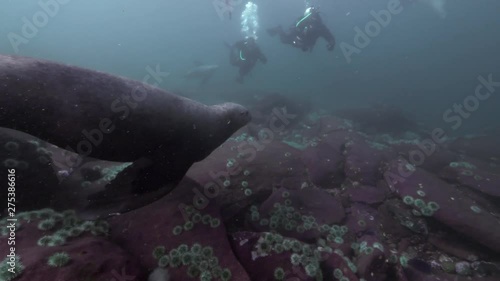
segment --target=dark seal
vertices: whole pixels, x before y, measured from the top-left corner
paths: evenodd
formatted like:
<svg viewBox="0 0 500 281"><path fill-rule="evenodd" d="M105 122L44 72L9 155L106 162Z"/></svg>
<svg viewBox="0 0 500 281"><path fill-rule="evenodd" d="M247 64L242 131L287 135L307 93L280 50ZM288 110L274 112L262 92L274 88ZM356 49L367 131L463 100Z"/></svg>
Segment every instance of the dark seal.
<svg viewBox="0 0 500 281"><path fill-rule="evenodd" d="M249 122L251 117L246 108L232 103L208 106L137 81L83 68L31 58L0 55L0 126L24 132L82 156L117 162L133 162L110 184L100 190L75 192L84 196L76 196L81 203L78 207L99 216L128 211L155 200L169 192L182 178L193 163L202 160L236 131ZM80 157L68 157L67 164L76 168L81 162ZM122 183L131 179L132 183L127 186Z"/></svg>

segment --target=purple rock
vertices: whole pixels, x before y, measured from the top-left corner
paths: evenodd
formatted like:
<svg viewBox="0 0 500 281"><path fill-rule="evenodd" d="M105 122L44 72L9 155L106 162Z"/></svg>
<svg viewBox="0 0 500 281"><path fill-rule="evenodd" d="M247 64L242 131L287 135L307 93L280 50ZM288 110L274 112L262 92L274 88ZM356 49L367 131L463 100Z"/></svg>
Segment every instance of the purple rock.
<svg viewBox="0 0 500 281"><path fill-rule="evenodd" d="M415 209L422 212L424 215L431 216L438 221L448 226L458 232L478 242L495 251L500 252L500 221L487 210L480 206L451 185L438 178L434 175L421 169L415 167L401 159L392 161L384 175L390 187L404 200L408 199L408 203ZM407 196L411 196L413 201L409 200Z"/></svg>
<svg viewBox="0 0 500 281"><path fill-rule="evenodd" d="M346 143L345 151L346 159L344 170L346 177L353 181L359 182L365 185L376 185L377 181L383 177L379 170L381 164L384 163L390 159L397 157L392 151L388 149L380 150L372 147L365 141L353 141Z"/></svg>
<svg viewBox="0 0 500 281"><path fill-rule="evenodd" d="M366 235L361 237L358 241L360 247L358 252L357 261L358 275L366 279L366 280L381 281L386 280L387 276L388 263L386 261L386 253L388 253L387 246L384 246L381 241L374 236L370 235Z"/></svg>
<svg viewBox="0 0 500 281"><path fill-rule="evenodd" d="M462 167L452 167L456 163L451 163L450 165L441 170L440 175L444 178L452 182L467 186L480 191L485 194L496 197L500 197L500 174L496 174L474 168L469 169Z"/></svg>
<svg viewBox="0 0 500 281"><path fill-rule="evenodd" d="M260 141L254 142L229 140L202 161L194 164L186 175L193 179L205 189L214 189L219 194L212 199L220 203L224 211L222 212L225 220L238 214L255 200L269 196L274 188L284 187L290 189L299 189L304 183L309 184L307 173L301 158L301 151L273 139L269 143Z"/></svg>
<svg viewBox="0 0 500 281"><path fill-rule="evenodd" d="M459 157L456 153L446 149L445 147L436 143L430 139L426 139L418 142L417 144L403 143L390 146L397 151L403 157L408 160L411 159L416 159L416 161L425 160L418 164L418 167L426 170L430 172L438 171L449 164L451 162L457 161Z"/></svg>
<svg viewBox="0 0 500 281"><path fill-rule="evenodd" d="M283 235L296 238L300 240L307 240L319 238L321 234L318 228L324 224L332 225L341 222L345 216L344 210L342 205L338 200L328 193L320 189L310 188L305 188L301 190L293 190L279 189L272 194L260 207L259 211L260 215L260 220L254 223L254 227L260 231L268 231L272 225L262 225L260 221L264 218L270 220L274 216L280 219L276 226L276 230L279 230ZM309 216L314 217L315 227L307 228L300 231L299 226L305 225L301 216ZM287 229L286 225L294 220L294 227Z"/></svg>
<svg viewBox="0 0 500 281"><path fill-rule="evenodd" d="M381 203L385 200L386 196L385 192L383 189L371 186L365 185L355 186L349 188L346 192L346 194L349 198L351 202L357 202L369 204L377 204Z"/></svg>
<svg viewBox="0 0 500 281"><path fill-rule="evenodd" d="M279 254L272 251L263 251L259 245L263 238L263 234L252 232L237 232L232 234L230 240L235 254L238 260L246 270L252 280L272 281L276 280L274 276L275 269L279 267L285 272L285 280L296 280L295 278L300 278L298 280L311 281L315 279L306 275L302 267L298 266L292 266L290 259L291 251L285 251Z"/></svg>
<svg viewBox="0 0 500 281"><path fill-rule="evenodd" d="M487 257L487 253L484 253L483 249L478 249L477 245L469 243L462 238L455 234L440 235L433 234L429 235L429 242L437 248L444 252L459 258L473 262L479 259L483 259Z"/></svg>
<svg viewBox="0 0 500 281"><path fill-rule="evenodd" d="M311 182L320 187L326 188L330 188L341 183L344 180L342 167L343 165L344 157L340 149L336 149L325 143L321 142L315 147L309 147L302 152L302 158L306 166Z"/></svg>
<svg viewBox="0 0 500 281"><path fill-rule="evenodd" d="M324 276L327 277L332 277L326 280L338 280L338 278L335 278L333 274L335 270L342 272L342 276L344 276L350 280L359 281L358 277L353 270L352 266L353 264L349 268L348 258L340 251L334 251L333 253L328 255L324 260L324 267L330 270L332 276Z"/></svg>
<svg viewBox="0 0 500 281"><path fill-rule="evenodd" d="M39 219L31 219L29 222L21 219L16 223L20 223L21 227L15 231L16 236L15 253L20 259L25 268L20 276L14 280L25 281L70 280L77 280L85 276L90 279L99 280L111 280L118 275L133 277L138 280L145 280L147 271L142 265L138 258L122 247L101 236L93 236L87 232L83 233L78 237L68 237L65 244L58 246L38 246L38 240L46 235L51 235L56 232L50 230L44 231L38 229L38 224L42 221ZM54 254L61 252L67 253L71 260L63 267L58 268L46 265L48 258ZM10 253L10 248L14 245L8 245L7 241L7 237L0 237L0 254L4 257Z"/></svg>
<svg viewBox="0 0 500 281"><path fill-rule="evenodd" d="M348 227L349 231L355 234L364 233L369 233L374 234L379 232L379 224L378 211L369 206L364 204L357 203L353 203L350 208L347 216L346 225Z"/></svg>
<svg viewBox="0 0 500 281"><path fill-rule="evenodd" d="M131 254L141 258L141 263L147 268L156 268L158 263L151 254L157 246L164 246L168 252L182 244L190 246L197 243L204 247L213 247L213 255L218 258L219 264L222 268L227 268L231 270L234 279L250 281L247 274L233 254L224 225L219 213L219 206L213 198L209 198L206 205L193 206L193 199L199 194L192 191L200 188L196 183L188 178L184 178L174 191L157 201L142 208L114 217L110 219L111 232L110 239L118 243ZM187 280L187 266L182 266L178 268L170 268L169 272L173 280ZM179 226L182 231L176 234L174 229ZM193 218L197 214L201 215L201 220ZM206 224L204 217L208 217ZM191 227L186 224L192 222ZM192 211L187 207L191 205Z"/></svg>

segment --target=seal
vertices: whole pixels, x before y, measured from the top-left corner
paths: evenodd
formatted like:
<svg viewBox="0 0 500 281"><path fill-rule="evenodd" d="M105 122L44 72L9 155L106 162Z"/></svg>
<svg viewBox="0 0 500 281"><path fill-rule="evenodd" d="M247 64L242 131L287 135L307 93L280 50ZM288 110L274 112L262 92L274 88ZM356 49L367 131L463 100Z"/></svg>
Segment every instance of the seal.
<svg viewBox="0 0 500 281"><path fill-rule="evenodd" d="M134 162L124 170L104 190L80 192L87 198L78 198L86 202L85 210L100 210L97 216L128 211L139 206L132 202L140 196L152 197L149 201L158 199L169 192L182 178L192 164L205 158L235 132L250 121L251 117L247 109L241 105L230 103L208 106L137 81L101 72L34 58L0 55L0 126L27 133L59 147L76 153L80 156L118 162ZM66 165L77 167L82 160L77 157L68 157ZM128 188L123 187L123 179L133 181Z"/></svg>

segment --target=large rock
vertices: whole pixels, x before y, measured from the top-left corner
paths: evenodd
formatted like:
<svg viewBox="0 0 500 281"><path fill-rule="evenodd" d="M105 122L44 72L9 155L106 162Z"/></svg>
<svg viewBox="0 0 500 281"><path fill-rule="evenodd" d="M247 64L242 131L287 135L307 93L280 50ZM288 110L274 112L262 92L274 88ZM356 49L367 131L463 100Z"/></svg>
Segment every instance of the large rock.
<svg viewBox="0 0 500 281"><path fill-rule="evenodd" d="M479 169L474 166L469 167L459 166L462 162L451 162L450 165L442 169L440 175L445 179L452 182L472 188L490 196L498 198L500 197L500 174L493 173Z"/></svg>
<svg viewBox="0 0 500 281"><path fill-rule="evenodd" d="M290 258L294 252L291 250L280 250L278 254L276 250L278 244L282 245L281 243L269 242L264 238L270 233L240 232L236 232L231 235L232 246L238 259L245 268L250 276L251 280L275 281L275 271L279 268L283 269L284 276L284 280L294 280L290 278L301 276L300 280L309 281L315 280L314 278L306 275L303 268L304 267L291 265ZM287 239L285 236L281 239Z"/></svg>
<svg viewBox="0 0 500 281"><path fill-rule="evenodd" d="M383 148L379 149L365 141L351 141L345 144L345 152L346 158L344 171L347 178L353 181L359 182L365 185L376 185L378 181L383 178L382 174L379 169L380 165L396 157L396 154L388 148Z"/></svg>
<svg viewBox="0 0 500 281"><path fill-rule="evenodd" d="M194 244L198 244L202 247L209 247L212 253L210 256L215 258L212 270L218 265L222 270L226 268L231 271L234 280L249 280L248 276L233 254L227 236L226 230L219 213L219 207L216 200L210 199L206 202L195 202L198 197L196 190L200 190L200 186L188 178L184 178L177 188L171 193L158 201L144 207L110 219L111 233L111 239L120 245L130 253L139 258L144 267L151 270L158 266L158 262L153 256L154 249L159 246L165 247L166 253L178 248L185 244L191 250ZM189 265L200 266L201 261L197 261L193 258L191 263L178 266L170 264L169 271L173 280L187 280Z"/></svg>
<svg viewBox="0 0 500 281"><path fill-rule="evenodd" d="M207 190L219 190L220 194L214 200L220 201L222 208L222 213L225 219L232 217L240 212L257 199L263 200L269 196L275 188L299 189L304 183L308 184L308 178L306 170L302 161L300 151L281 142L273 140L239 138L237 137L225 143L204 160L195 164L186 174Z"/></svg>
<svg viewBox="0 0 500 281"><path fill-rule="evenodd" d="M345 193L349 198L350 202L358 202L368 204L380 204L385 200L386 196L386 192L383 188L371 186L363 185L356 185L354 186L350 186Z"/></svg>
<svg viewBox="0 0 500 281"><path fill-rule="evenodd" d="M9 236L0 236L0 253L3 258L12 251L9 247L15 247L15 254L19 259L20 264L24 269L16 280L22 281L71 280L78 280L83 279L104 281L119 277L136 278L143 281L148 273L141 265L140 261L128 251L109 240L104 236L108 230L108 225L103 222L87 222L79 221L72 212L57 213L49 209L42 210L18 213L16 223L18 228L15 232L15 244L9 245L7 241ZM49 261L55 253L63 253L69 257L69 262L59 267L49 265ZM2 232L6 229L4 223L0 221Z"/></svg>
<svg viewBox="0 0 500 281"><path fill-rule="evenodd" d="M388 169L385 173L385 177L389 185L402 199L406 201L416 210L423 214L431 217L475 241L497 252L500 252L500 220L488 211L466 196L453 186L445 182L434 175L421 169L415 167L402 159L398 159L390 163Z"/></svg>
<svg viewBox="0 0 500 281"><path fill-rule="evenodd" d="M263 202L259 209L259 219L253 223L255 229L262 231L274 230L286 236L296 238L303 241L308 241L317 239L322 235L320 229L323 224L331 225L341 223L345 216L345 213L342 204L334 197L328 193L320 189L312 188L305 188L300 190L292 190L280 189L273 193L267 200ZM263 223L263 218L269 223Z"/></svg>
<svg viewBox="0 0 500 281"><path fill-rule="evenodd" d="M344 180L343 167L344 157L341 150L333 148L326 143L321 142L316 146L306 148L302 153L302 158L306 166L311 182L317 186L325 188L332 188L339 184Z"/></svg>

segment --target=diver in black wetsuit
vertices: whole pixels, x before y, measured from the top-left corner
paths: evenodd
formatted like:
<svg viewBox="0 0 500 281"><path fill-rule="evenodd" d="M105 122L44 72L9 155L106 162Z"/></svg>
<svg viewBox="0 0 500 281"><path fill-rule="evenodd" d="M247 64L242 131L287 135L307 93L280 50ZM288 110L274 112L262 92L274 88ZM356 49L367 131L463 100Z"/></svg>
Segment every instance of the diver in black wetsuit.
<svg viewBox="0 0 500 281"><path fill-rule="evenodd" d="M231 65L239 67L239 77L235 80L239 83L243 83L244 76L248 74L252 70L258 60L265 64L267 61L267 59L261 51L253 37L248 38L237 42L230 47L230 61Z"/></svg>
<svg viewBox="0 0 500 281"><path fill-rule="evenodd" d="M268 34L272 36L279 34L282 43L291 45L304 51L312 51L317 40L320 37L324 38L327 42L327 48L329 51L333 51L335 44L335 38L327 27L322 21L318 9L314 7L311 7L306 9L304 16L298 19L294 26L291 27L289 33L286 33L281 26L271 28L267 30Z"/></svg>

